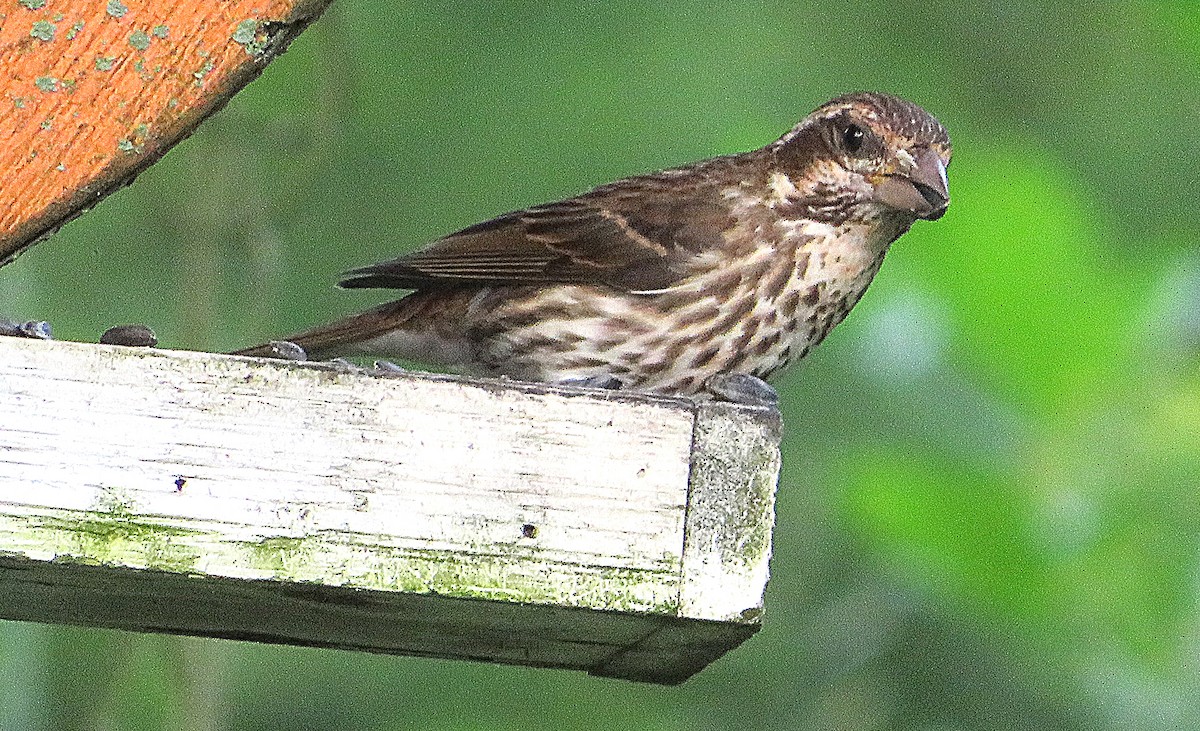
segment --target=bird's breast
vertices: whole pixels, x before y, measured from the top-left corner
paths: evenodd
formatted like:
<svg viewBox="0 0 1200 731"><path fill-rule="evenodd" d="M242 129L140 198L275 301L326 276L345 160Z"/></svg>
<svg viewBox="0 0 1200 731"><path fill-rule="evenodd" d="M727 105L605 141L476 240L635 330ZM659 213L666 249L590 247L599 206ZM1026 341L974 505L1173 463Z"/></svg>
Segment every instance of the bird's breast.
<svg viewBox="0 0 1200 731"><path fill-rule="evenodd" d="M857 229L776 218L758 220L739 243L705 255L692 273L670 288L652 292L625 292L589 285L564 285L547 288L503 291L501 306L479 308L488 337L480 359L486 373L553 381L604 375L617 377L626 388L679 394L696 393L708 378L719 373L747 373L766 378L807 354L850 311L877 271L882 254L873 252L869 235Z"/></svg>

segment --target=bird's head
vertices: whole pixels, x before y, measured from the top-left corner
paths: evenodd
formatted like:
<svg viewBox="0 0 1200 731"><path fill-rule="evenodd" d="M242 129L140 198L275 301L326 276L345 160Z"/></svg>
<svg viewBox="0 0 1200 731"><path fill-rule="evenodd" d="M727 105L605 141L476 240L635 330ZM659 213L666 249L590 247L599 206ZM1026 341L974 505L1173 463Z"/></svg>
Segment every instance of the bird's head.
<svg viewBox="0 0 1200 731"><path fill-rule="evenodd" d="M823 213L840 222L848 219L901 218L911 222L914 218L937 219L946 211L949 199L946 171L952 154L948 133L936 118L917 105L889 94L861 92L838 97L817 109L771 146L779 163L817 218Z"/></svg>

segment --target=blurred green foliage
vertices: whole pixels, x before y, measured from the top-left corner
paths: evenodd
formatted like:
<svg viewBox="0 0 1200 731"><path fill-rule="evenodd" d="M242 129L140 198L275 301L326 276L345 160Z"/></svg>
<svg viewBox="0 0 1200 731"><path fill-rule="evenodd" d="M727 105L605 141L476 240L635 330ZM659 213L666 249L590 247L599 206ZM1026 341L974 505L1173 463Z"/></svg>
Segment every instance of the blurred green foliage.
<svg viewBox="0 0 1200 731"><path fill-rule="evenodd" d="M878 0L567 4L450 2L432 6L341 0L259 79L138 181L1 271L0 313L51 319L60 338L92 340L112 323L148 322L168 347L229 349L380 301L379 293L333 291L339 271L393 256L459 226L637 172L762 145L835 93L862 88L899 92L937 113L955 138L951 212L936 224L920 223L899 242L867 298L824 346L781 381L787 436L767 623L755 638L680 688L646 687L569 673L6 623L0 624L0 729L562 729L1168 729L1200 727L1200 244L1196 232L1200 98L1200 7L1191 1L1108 3L927 3Z"/></svg>

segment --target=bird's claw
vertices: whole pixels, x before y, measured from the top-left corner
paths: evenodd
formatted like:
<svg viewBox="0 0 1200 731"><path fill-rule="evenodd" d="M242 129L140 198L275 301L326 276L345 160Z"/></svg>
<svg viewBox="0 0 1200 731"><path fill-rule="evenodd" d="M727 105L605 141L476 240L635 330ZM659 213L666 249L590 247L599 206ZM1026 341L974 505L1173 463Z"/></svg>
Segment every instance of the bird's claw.
<svg viewBox="0 0 1200 731"><path fill-rule="evenodd" d="M372 369L376 374L383 375L394 375L406 373L408 371L401 366L391 361L385 360L375 360L372 365Z"/></svg>
<svg viewBox="0 0 1200 731"><path fill-rule="evenodd" d="M280 340L276 341L270 341L267 345L268 352L263 357L292 361L299 362L307 361L308 357L306 352L303 347L290 341Z"/></svg>
<svg viewBox="0 0 1200 731"><path fill-rule="evenodd" d="M587 388L592 388L606 390L618 390L622 389L624 384L617 378L611 375L605 374L590 376L569 378L558 381L557 385L572 387Z"/></svg>
<svg viewBox="0 0 1200 731"><path fill-rule="evenodd" d="M322 362L327 366L331 366L334 370L346 373L360 373L366 370L348 359L337 357Z"/></svg>
<svg viewBox="0 0 1200 731"><path fill-rule="evenodd" d="M710 377L705 383L705 390L719 400L741 405L764 408L778 408L779 398L778 392L764 380L752 375L735 373L733 374L720 374Z"/></svg>

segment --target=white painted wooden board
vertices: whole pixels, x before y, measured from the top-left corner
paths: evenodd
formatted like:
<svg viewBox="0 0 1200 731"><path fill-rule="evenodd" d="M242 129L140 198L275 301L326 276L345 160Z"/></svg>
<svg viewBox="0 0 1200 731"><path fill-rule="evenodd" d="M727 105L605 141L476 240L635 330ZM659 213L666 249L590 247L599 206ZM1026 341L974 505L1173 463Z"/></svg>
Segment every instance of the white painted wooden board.
<svg viewBox="0 0 1200 731"><path fill-rule="evenodd" d="M722 404L422 374L387 376L345 372L328 366L196 353L0 338L0 617L5 618L580 669L596 674L665 683L681 682L756 631L762 614L779 459L777 413Z"/></svg>

